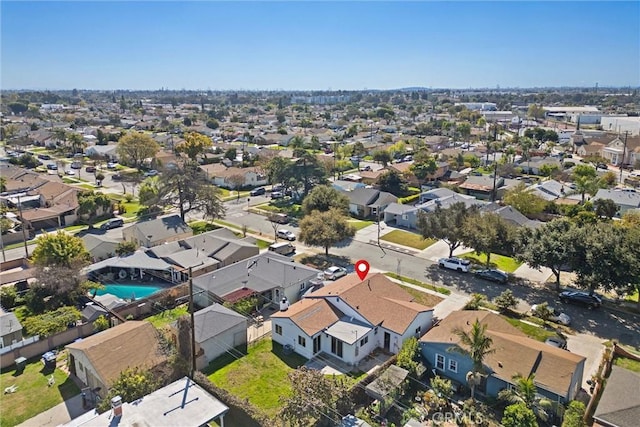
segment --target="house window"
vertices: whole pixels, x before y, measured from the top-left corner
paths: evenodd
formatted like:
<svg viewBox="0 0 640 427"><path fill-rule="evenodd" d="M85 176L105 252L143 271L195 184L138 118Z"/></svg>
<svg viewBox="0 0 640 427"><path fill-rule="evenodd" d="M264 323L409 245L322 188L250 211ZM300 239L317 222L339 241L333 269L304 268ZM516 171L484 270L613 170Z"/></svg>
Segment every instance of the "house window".
<svg viewBox="0 0 640 427"><path fill-rule="evenodd" d="M302 283L300 286L300 290L304 290L305 288L305 283Z"/></svg>
<svg viewBox="0 0 640 427"><path fill-rule="evenodd" d="M306 339L304 337L300 336L298 336L298 344L303 347L306 347Z"/></svg>
<svg viewBox="0 0 640 427"><path fill-rule="evenodd" d="M421 326L418 326L415 331L416 334L419 335L420 335L421 331Z"/></svg>
<svg viewBox="0 0 640 427"><path fill-rule="evenodd" d="M279 325L275 325L275 330L276 334L281 335L282 335L282 327Z"/></svg>
<svg viewBox="0 0 640 427"><path fill-rule="evenodd" d="M360 340L360 346L363 346L368 343L368 336L364 337L364 338Z"/></svg>
<svg viewBox="0 0 640 427"><path fill-rule="evenodd" d="M457 361L453 360L454 359L449 359L449 364L448 368L449 370L457 373L458 372L458 368Z"/></svg>
<svg viewBox="0 0 640 427"><path fill-rule="evenodd" d="M437 354L436 353L436 357L435 364L437 369L440 370L444 371L445 367L445 358L443 355Z"/></svg>

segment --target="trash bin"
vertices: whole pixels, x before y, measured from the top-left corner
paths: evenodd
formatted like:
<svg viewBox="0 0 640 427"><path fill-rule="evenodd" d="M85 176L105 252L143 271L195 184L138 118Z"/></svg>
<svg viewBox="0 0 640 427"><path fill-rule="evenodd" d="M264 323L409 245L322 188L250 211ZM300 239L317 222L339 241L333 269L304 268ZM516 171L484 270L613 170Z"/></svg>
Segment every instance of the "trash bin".
<svg viewBox="0 0 640 427"><path fill-rule="evenodd" d="M24 370L26 366L27 359L24 357L20 357L15 359L16 369L16 374L21 374Z"/></svg>

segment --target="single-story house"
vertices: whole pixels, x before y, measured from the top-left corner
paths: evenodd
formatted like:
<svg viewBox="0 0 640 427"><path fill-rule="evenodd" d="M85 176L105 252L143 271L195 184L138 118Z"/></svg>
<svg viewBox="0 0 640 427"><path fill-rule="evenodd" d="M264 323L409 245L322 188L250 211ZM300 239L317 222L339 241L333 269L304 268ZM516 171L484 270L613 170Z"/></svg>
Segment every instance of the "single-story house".
<svg viewBox="0 0 640 427"><path fill-rule="evenodd" d="M271 252L265 252L258 255L199 276L193 279L195 305L202 307L207 307L215 301L236 301L244 297L254 295L258 297L260 306L271 304L277 306L283 297L292 302L297 301L302 293L310 287L317 278L320 271L295 262L290 258Z"/></svg>
<svg viewBox="0 0 640 427"><path fill-rule="evenodd" d="M117 402L112 410L99 413L94 409L62 425L64 427L103 427L124 426L173 426L196 427L211 425L218 425L224 427L224 417L229 409L226 405L197 384L191 378L184 377L139 399L132 402Z"/></svg>
<svg viewBox="0 0 640 427"><path fill-rule="evenodd" d="M207 174L214 185L224 188L233 189L237 187L256 187L266 185L268 182L268 178L259 168L253 167L245 168L231 167L227 167L224 165L219 163L217 164L203 165L202 168ZM239 186L235 181L236 177L238 177Z"/></svg>
<svg viewBox="0 0 640 427"><path fill-rule="evenodd" d="M22 333L23 327L13 312L2 312L0 315L0 348L9 346L15 343L22 341L23 338Z"/></svg>
<svg viewBox="0 0 640 427"><path fill-rule="evenodd" d="M411 337L419 337L432 326L433 309L414 302L414 298L397 284L382 274L373 274L361 281L355 274L350 274L309 294L293 305L281 307L281 311L272 315L272 339L283 345L290 345L295 352L309 360L323 352L355 366L377 348L381 348L385 351L397 354L405 340Z"/></svg>
<svg viewBox="0 0 640 427"><path fill-rule="evenodd" d="M332 183L333 188L334 188L341 191L346 192L352 191L359 188L364 188L367 186L366 185L360 182L349 181L345 180L337 180Z"/></svg>
<svg viewBox="0 0 640 427"><path fill-rule="evenodd" d="M123 240L134 242L140 246L149 248L169 242L184 239L193 235L192 229L183 221L179 215L175 214L145 221L138 222L122 230Z"/></svg>
<svg viewBox="0 0 640 427"><path fill-rule="evenodd" d="M511 225L518 227L522 227L522 226L534 228L539 227L543 223L537 220L531 220L510 205L504 206L497 203L490 203L481 207L481 212L490 212L499 216Z"/></svg>
<svg viewBox="0 0 640 427"><path fill-rule="evenodd" d="M118 160L117 151L117 145L94 145L85 149L85 155L91 158L102 158L110 160Z"/></svg>
<svg viewBox="0 0 640 427"><path fill-rule="evenodd" d="M606 386L603 392L593 417L598 426L607 427L633 427L637 426L640 419L640 381L640 373L629 370L619 366L612 366L611 373L606 381Z"/></svg>
<svg viewBox="0 0 640 427"><path fill-rule="evenodd" d="M450 195L435 199L429 200L421 204L413 206L403 205L395 203L390 204L384 211L384 223L391 224L395 223L396 226L412 229L416 229L418 220L419 212L423 212L427 213L435 211L436 208L446 209L457 203L462 202L468 207L475 205L482 206L488 202L479 200L472 196L452 192Z"/></svg>
<svg viewBox="0 0 640 427"><path fill-rule="evenodd" d="M575 193L574 189L575 185L571 183L563 183L553 179L549 179L533 185L529 187L529 191L542 198L548 201L553 201L564 204L578 204L581 200L581 196Z"/></svg>
<svg viewBox="0 0 640 427"><path fill-rule="evenodd" d="M495 200L500 200L503 196L505 192L514 187L521 182L517 180L504 178L499 176L494 179L494 177L489 175L476 176L474 175L467 177L465 181L457 187L465 194L483 200L490 200L494 187L496 194Z"/></svg>
<svg viewBox="0 0 640 427"><path fill-rule="evenodd" d="M640 148L640 136L628 136L626 139L626 149L625 146L625 137L619 135L612 140L602 149L601 154L608 162L615 165L619 165L621 163L634 164L639 158L637 148Z"/></svg>
<svg viewBox="0 0 640 427"><path fill-rule="evenodd" d="M592 202L599 199L612 200L619 209L617 216L622 216L627 210L640 208L640 192L636 192L635 190L623 189L599 189L595 196L591 200Z"/></svg>
<svg viewBox="0 0 640 427"><path fill-rule="evenodd" d="M119 376L121 372L128 368L138 368L153 369L166 361L167 357L162 351L159 339L158 332L152 324L146 321L128 321L91 336L72 343L66 346L69 352L71 374L76 376L81 382L92 389L99 388L98 394L103 397L108 393L109 388Z"/></svg>
<svg viewBox="0 0 640 427"><path fill-rule="evenodd" d="M100 261L114 256L118 245L118 242L102 235L94 234L87 234L82 237L85 247L90 254L94 262Z"/></svg>
<svg viewBox="0 0 640 427"><path fill-rule="evenodd" d="M528 160L523 160L518 166L526 173L540 175L542 167L546 165L550 167L554 167L561 172L562 168L562 164L557 158L553 157L547 157L543 158L535 157Z"/></svg>
<svg viewBox="0 0 640 427"><path fill-rule="evenodd" d="M196 365L198 370L203 369L213 360L231 350L238 349L244 353L246 352L247 340L247 318L244 316L222 305L216 303L194 313L195 327L196 355Z"/></svg>
<svg viewBox="0 0 640 427"><path fill-rule="evenodd" d="M592 141L587 145L583 145L578 148L576 152L579 156L584 157L594 156L599 155L601 156L602 151L605 145L605 144L597 142Z"/></svg>
<svg viewBox="0 0 640 427"><path fill-rule="evenodd" d="M188 274L182 269L163 260L152 256L145 249L141 249L129 255L112 257L95 263L90 265L84 269L85 273L109 280L109 281L118 279L123 280L127 279L136 280L144 279L146 274L150 274L173 283L180 283L188 279Z"/></svg>
<svg viewBox="0 0 640 427"><path fill-rule="evenodd" d="M566 403L574 399L581 388L585 358L581 356L530 338L498 315L485 311L457 311L450 314L427 332L420 340L421 352L426 363L440 375L448 378L459 384L466 385L466 374L472 370L473 363L470 357L455 351L456 347L465 349L455 330L469 332L475 320L486 326L486 335L492 339L492 348L494 352L486 356L483 363L486 376L476 388L476 393L488 396L496 397L501 390L514 386L513 376L520 374L526 377L534 374L537 393L557 402Z"/></svg>
<svg viewBox="0 0 640 427"><path fill-rule="evenodd" d="M354 215L362 218L375 217L382 214L389 204L397 202L398 198L392 194L371 188L358 188L347 192L343 192L349 200L349 211Z"/></svg>

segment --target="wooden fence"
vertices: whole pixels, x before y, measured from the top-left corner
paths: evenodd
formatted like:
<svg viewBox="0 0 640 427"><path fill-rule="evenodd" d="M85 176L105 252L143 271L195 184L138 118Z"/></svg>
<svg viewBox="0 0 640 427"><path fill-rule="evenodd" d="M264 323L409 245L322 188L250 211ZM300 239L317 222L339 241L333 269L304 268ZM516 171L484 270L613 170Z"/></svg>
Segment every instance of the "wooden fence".
<svg viewBox="0 0 640 427"><path fill-rule="evenodd" d="M89 336L97 332L94 328L93 323L86 323L81 325L68 329L60 333L47 337L43 338L25 345L13 348L0 354L0 368L4 369L14 364L17 357L24 357L28 359L41 355L47 352L70 343L78 339Z"/></svg>

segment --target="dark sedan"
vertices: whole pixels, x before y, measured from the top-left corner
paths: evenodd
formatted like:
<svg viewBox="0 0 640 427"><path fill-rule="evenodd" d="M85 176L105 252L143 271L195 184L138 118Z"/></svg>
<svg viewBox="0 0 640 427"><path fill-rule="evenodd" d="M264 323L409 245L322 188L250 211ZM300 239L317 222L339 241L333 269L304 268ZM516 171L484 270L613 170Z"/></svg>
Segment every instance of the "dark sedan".
<svg viewBox="0 0 640 427"><path fill-rule="evenodd" d="M496 269L482 269L484 270L479 270L474 273L477 277L487 280L503 284L507 283L508 279L508 275L506 272Z"/></svg>
<svg viewBox="0 0 640 427"><path fill-rule="evenodd" d="M599 296L590 294L586 292L574 291L565 291L559 294L560 300L564 303L571 303L578 304L586 306L590 309L599 308L603 302Z"/></svg>

